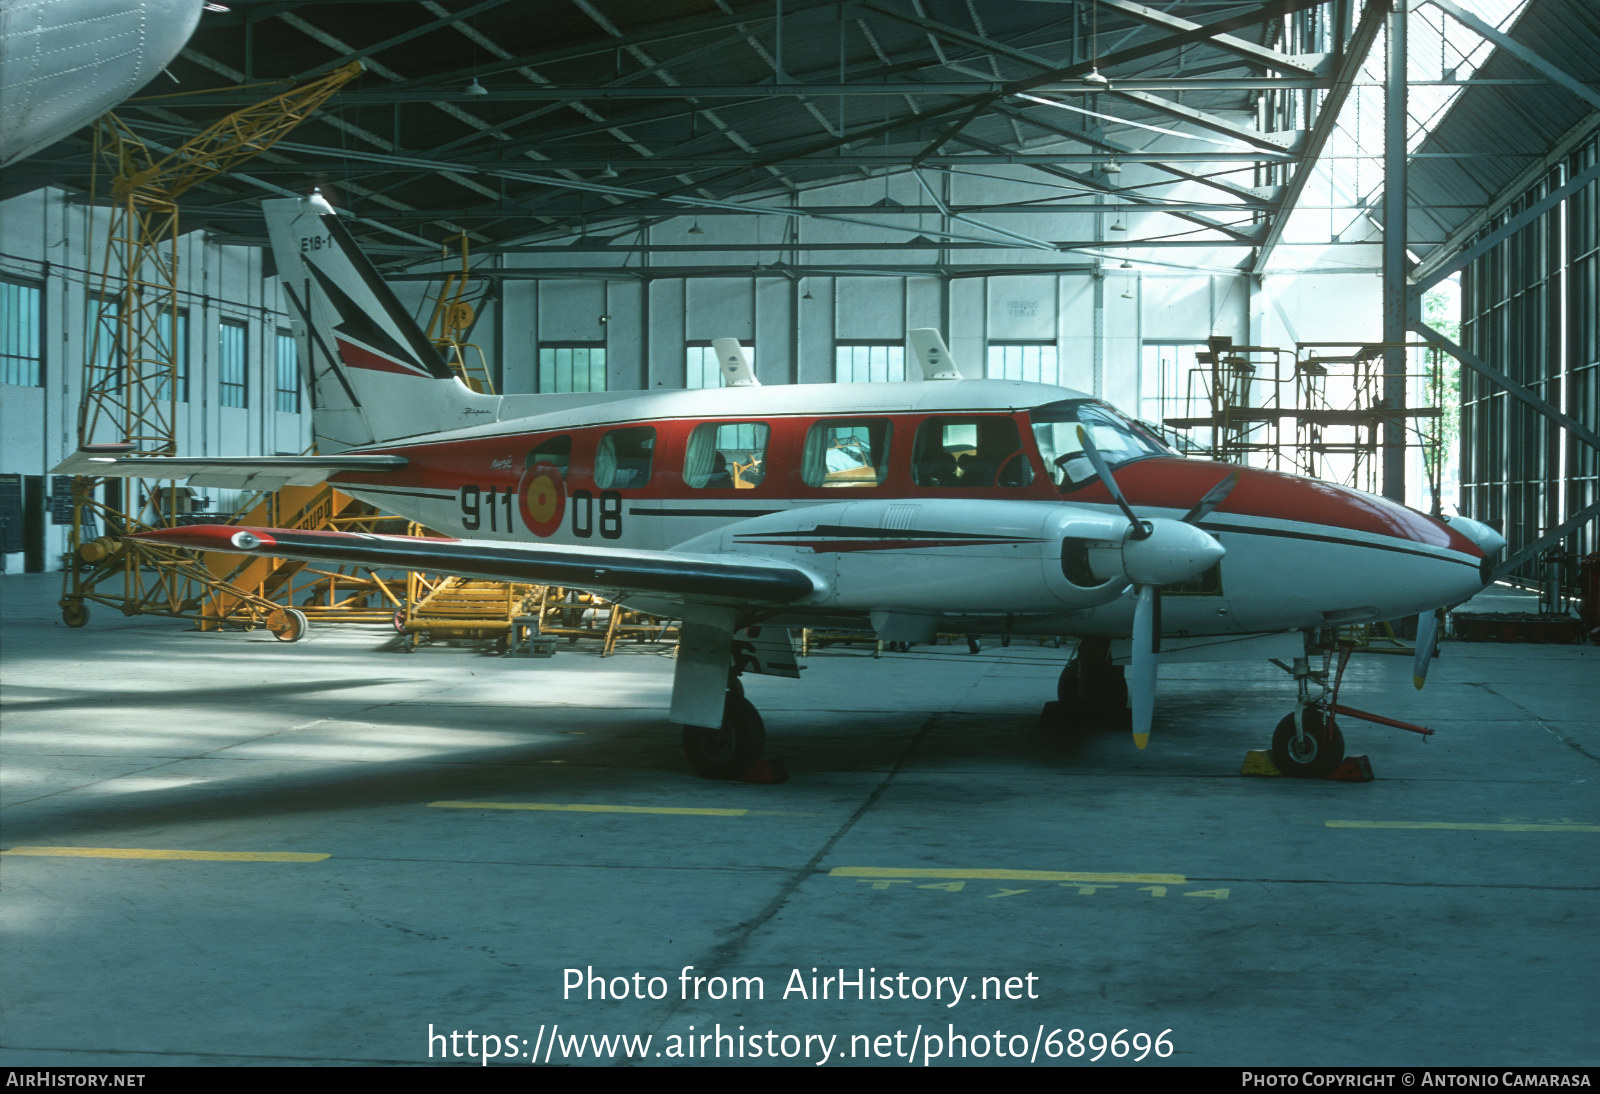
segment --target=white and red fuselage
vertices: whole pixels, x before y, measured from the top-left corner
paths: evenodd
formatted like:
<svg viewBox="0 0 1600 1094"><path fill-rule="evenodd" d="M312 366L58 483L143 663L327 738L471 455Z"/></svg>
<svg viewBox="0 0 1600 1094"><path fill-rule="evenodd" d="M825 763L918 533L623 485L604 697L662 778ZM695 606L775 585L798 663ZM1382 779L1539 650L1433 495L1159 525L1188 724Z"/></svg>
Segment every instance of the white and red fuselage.
<svg viewBox="0 0 1600 1094"><path fill-rule="evenodd" d="M1140 516L1178 518L1234 467L1180 457L1102 404L1067 389L1000 379L886 384L806 385L644 393L350 451L400 456L408 462L401 471L338 473L332 480L339 489L447 535L487 543L674 552L771 559L812 574L816 590L788 607L798 617L897 613L939 621L940 628L1113 636L1128 634L1133 607L1115 567L1096 555L1116 552L1128 525L1098 477L1069 475L1073 462L1041 420L1082 417L1132 438L1113 465L1118 483ZM1442 522L1387 500L1317 480L1246 468L1223 504L1198 523L1227 550L1222 562L1197 579L1164 591L1161 633L1194 636L1306 629L1403 616L1465 599L1480 588L1493 533L1472 521ZM972 463L987 443L988 462Z"/></svg>

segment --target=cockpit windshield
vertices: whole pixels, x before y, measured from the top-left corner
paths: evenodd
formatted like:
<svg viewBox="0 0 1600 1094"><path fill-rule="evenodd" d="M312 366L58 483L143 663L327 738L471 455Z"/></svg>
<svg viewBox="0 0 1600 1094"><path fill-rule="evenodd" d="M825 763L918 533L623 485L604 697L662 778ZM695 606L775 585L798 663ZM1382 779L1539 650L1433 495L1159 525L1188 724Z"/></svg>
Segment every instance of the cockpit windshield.
<svg viewBox="0 0 1600 1094"><path fill-rule="evenodd" d="M1093 400L1081 399L1053 403L1033 409L1030 413L1031 424L1039 451L1059 490L1063 493L1078 489L1096 476L1078 435L1080 425L1087 433L1111 470L1139 458L1156 455L1172 455L1172 451L1146 430L1105 404Z"/></svg>

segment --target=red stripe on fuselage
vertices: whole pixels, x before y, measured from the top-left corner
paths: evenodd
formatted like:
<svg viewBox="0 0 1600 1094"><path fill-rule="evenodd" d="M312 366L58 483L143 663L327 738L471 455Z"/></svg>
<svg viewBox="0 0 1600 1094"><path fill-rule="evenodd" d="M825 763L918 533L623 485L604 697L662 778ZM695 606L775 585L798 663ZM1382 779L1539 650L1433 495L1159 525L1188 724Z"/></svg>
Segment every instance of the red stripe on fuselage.
<svg viewBox="0 0 1600 1094"><path fill-rule="evenodd" d="M1227 475L1239 470L1239 482L1208 521L1238 515L1346 529L1431 545L1478 556L1482 553L1470 540L1435 519L1393 501L1323 481L1263 470L1173 457L1161 457L1135 461L1113 472L1131 505L1187 510ZM1113 504L1111 496L1102 483L1097 482L1066 496L1066 500Z"/></svg>
<svg viewBox="0 0 1600 1094"><path fill-rule="evenodd" d="M801 503L881 499L915 501L939 498L1054 501L1110 506L1115 503L1100 481L1062 495L1045 475L1024 429L1033 482L1024 487L934 488L915 484L910 473L912 440L920 423L943 413L861 415L862 420L887 418L894 422L886 481L874 486L815 487L802 481L801 464L805 433L813 422L849 415L753 415L715 420L723 424L758 421L771 428L762 481L752 489L699 489L687 486L682 474L689 435L704 419L662 419L649 424L657 431L649 483L618 490L623 499L675 502L758 502L775 509ZM1483 554L1470 540L1442 523L1399 504L1319 480L1174 456L1143 458L1114 469L1115 478L1133 506L1186 511L1227 475L1240 472L1240 482L1209 519L1211 524L1236 515L1363 532L1458 551L1475 558ZM638 427L631 422L363 450L404 456L412 463L401 471L379 475L346 471L333 477L332 483L455 491L466 485L513 490L521 479L527 454L543 440L566 435L573 441L563 486L568 495L579 489L598 492L592 467L599 440L612 429Z"/></svg>

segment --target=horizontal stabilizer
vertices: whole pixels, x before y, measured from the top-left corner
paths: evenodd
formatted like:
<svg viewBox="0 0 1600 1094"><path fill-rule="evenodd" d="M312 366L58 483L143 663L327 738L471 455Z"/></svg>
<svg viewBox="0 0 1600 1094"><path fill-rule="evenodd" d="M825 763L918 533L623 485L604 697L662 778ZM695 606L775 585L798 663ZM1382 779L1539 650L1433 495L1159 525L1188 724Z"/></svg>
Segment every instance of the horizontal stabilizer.
<svg viewBox="0 0 1600 1094"><path fill-rule="evenodd" d="M81 448L51 471L56 474L111 478L134 478L171 481L188 480L194 486L267 491L285 486L307 486L319 484L340 471L384 472L399 470L408 464L404 457L389 455L357 455L183 458L129 455L125 445L109 445Z"/></svg>

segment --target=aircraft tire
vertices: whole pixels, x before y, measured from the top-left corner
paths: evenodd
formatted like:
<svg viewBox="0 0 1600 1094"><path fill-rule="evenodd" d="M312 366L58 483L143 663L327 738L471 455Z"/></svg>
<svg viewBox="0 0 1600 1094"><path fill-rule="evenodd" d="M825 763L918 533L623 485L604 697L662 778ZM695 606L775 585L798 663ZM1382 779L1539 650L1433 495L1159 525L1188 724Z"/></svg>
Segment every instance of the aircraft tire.
<svg viewBox="0 0 1600 1094"><path fill-rule="evenodd" d="M1271 744L1271 758L1275 766L1282 775L1300 778L1326 778L1341 764L1344 758L1344 741L1336 723L1326 721L1320 711L1309 707L1303 714L1306 732L1304 741L1296 741L1294 714L1287 715L1277 725Z"/></svg>
<svg viewBox="0 0 1600 1094"><path fill-rule="evenodd" d="M69 601L62 608L63 621L68 627L79 628L85 626L88 621L89 613L86 606L80 601Z"/></svg>
<svg viewBox="0 0 1600 1094"><path fill-rule="evenodd" d="M743 696L730 693L725 703L722 727L716 729L685 724L682 735L685 756L693 773L705 778L724 780L741 777L763 754L765 742L764 723L755 707Z"/></svg>
<svg viewBox="0 0 1600 1094"><path fill-rule="evenodd" d="M1124 668L1110 664L1109 657L1084 656L1081 648L1058 676L1057 699L1065 710L1087 718L1106 718L1126 708L1129 699Z"/></svg>

